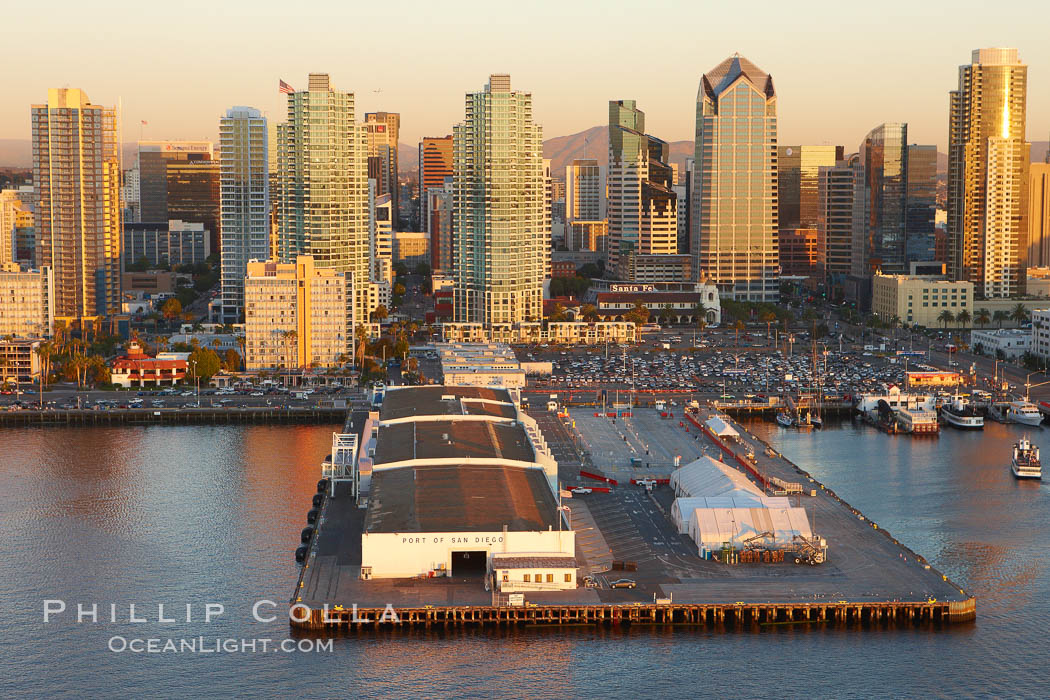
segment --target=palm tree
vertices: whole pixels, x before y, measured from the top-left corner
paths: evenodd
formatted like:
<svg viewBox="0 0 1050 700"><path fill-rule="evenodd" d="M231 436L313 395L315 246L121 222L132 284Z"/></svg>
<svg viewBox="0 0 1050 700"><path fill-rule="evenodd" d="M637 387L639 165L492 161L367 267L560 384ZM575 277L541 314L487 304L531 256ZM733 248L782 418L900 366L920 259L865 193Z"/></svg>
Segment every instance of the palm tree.
<svg viewBox="0 0 1050 700"><path fill-rule="evenodd" d="M45 390L50 373L51 365L51 359L54 353L54 346L52 341L48 341L40 344L36 350L37 355L40 359L41 367L41 391Z"/></svg>
<svg viewBox="0 0 1050 700"><path fill-rule="evenodd" d="M968 328L971 321L971 315L966 309L962 309L956 316L956 322L964 328Z"/></svg>
<svg viewBox="0 0 1050 700"><path fill-rule="evenodd" d="M767 341L769 341L771 337L771 326L776 320L776 315L771 311L768 310L761 313L758 320L767 324Z"/></svg>
<svg viewBox="0 0 1050 700"><path fill-rule="evenodd" d="M1005 310L999 309L994 312L993 316L993 320L998 323L998 328L1001 329L1003 322L1009 318L1009 314Z"/></svg>
<svg viewBox="0 0 1050 700"><path fill-rule="evenodd" d="M735 346L739 346L739 334L741 330L745 330L746 326L743 321L737 320L733 325L735 332Z"/></svg>
<svg viewBox="0 0 1050 700"><path fill-rule="evenodd" d="M984 328L991 320L990 312L985 308L980 308L976 313L974 317L974 322Z"/></svg>
<svg viewBox="0 0 1050 700"><path fill-rule="evenodd" d="M1029 320L1029 312L1022 303L1018 303L1014 308L1010 314L1010 318L1019 325L1024 323Z"/></svg>
<svg viewBox="0 0 1050 700"><path fill-rule="evenodd" d="M937 320L943 324L945 329L949 323L954 322L955 318L954 314L946 308L938 315Z"/></svg>

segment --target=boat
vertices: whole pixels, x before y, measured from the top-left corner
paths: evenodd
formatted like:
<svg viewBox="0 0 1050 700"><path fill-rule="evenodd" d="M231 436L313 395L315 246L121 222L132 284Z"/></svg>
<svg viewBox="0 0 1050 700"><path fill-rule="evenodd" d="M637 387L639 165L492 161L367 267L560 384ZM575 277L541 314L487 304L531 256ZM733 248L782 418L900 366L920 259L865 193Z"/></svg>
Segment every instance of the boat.
<svg viewBox="0 0 1050 700"><path fill-rule="evenodd" d="M823 423L822 418L818 415L810 415L809 421L814 427L819 429L823 427Z"/></svg>
<svg viewBox="0 0 1050 700"><path fill-rule="evenodd" d="M931 410L900 408L896 413L898 421L905 432L916 435L936 435L939 431L939 425L936 412Z"/></svg>
<svg viewBox="0 0 1050 700"><path fill-rule="evenodd" d="M1038 407L1027 401L1018 400L1009 402L1006 415L1009 421L1030 426L1037 426L1041 425L1043 417Z"/></svg>
<svg viewBox="0 0 1050 700"><path fill-rule="evenodd" d="M777 413L776 419L777 423L784 427L793 427L794 421L788 413L782 411Z"/></svg>
<svg viewBox="0 0 1050 700"><path fill-rule="evenodd" d="M1022 479L1041 479L1041 465L1039 448L1031 443L1026 435L1014 445L1012 458L1011 471L1015 478Z"/></svg>
<svg viewBox="0 0 1050 700"><path fill-rule="evenodd" d="M984 418L973 405L958 394L953 397L951 402L942 407L941 414L947 423L956 428L970 430L981 430L984 426Z"/></svg>

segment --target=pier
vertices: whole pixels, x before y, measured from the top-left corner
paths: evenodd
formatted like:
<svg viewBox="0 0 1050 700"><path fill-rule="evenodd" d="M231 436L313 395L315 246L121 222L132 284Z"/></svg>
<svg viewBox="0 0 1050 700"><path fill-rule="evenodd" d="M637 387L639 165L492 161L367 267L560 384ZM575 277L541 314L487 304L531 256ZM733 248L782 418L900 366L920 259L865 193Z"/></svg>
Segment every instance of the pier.
<svg viewBox="0 0 1050 700"><path fill-rule="evenodd" d="M276 408L272 407L205 407L201 408L141 408L98 410L61 409L57 410L24 410L0 412L0 426L88 426L142 424L182 425L199 424L315 424L324 423L341 424L346 416L346 408L311 407Z"/></svg>
<svg viewBox="0 0 1050 700"><path fill-rule="evenodd" d="M859 629L888 627L941 626L975 621L976 600L917 554L737 423L740 439L722 440L704 426L709 409L671 420L648 408L630 418L637 430L676 451L699 439L772 493L789 493L812 514L821 535L829 540L828 560L817 566L756 562L731 564L700 559L693 542L677 531L667 517L675 495L667 485L659 485L650 493L630 480L654 474L631 466L594 465L619 480L607 493L596 491L570 500L574 526L601 540L602 548L576 543L580 571L594 572L604 586L526 593L512 604L508 596L485 590L483 578L451 575L432 578L362 579L361 535L365 514L340 487L319 502L314 530L306 542L303 566L289 602L290 626L300 631L359 630L385 627L579 625L613 626L658 625L719 630L758 630L770 625L833 625ZM583 434L607 447L616 444L597 428L615 425L621 420L594 416L585 409L572 417ZM610 588L607 583L625 574L598 564L598 550L623 564L625 559L638 566L626 575L637 581L637 589ZM549 439L566 441L558 432L567 428L551 415L543 424ZM580 466L561 462L563 484L577 482ZM343 432L362 429L364 415L348 419Z"/></svg>

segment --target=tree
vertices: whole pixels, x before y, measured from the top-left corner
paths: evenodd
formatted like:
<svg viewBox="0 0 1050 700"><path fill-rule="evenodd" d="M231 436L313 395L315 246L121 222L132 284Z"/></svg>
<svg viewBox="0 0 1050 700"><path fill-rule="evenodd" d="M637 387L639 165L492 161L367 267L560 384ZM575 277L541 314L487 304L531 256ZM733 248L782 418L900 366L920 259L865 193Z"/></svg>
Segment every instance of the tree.
<svg viewBox="0 0 1050 700"><path fill-rule="evenodd" d="M388 317L388 311L385 305L381 304L376 307L371 314L371 320L375 321L380 323Z"/></svg>
<svg viewBox="0 0 1050 700"><path fill-rule="evenodd" d="M599 320L599 316L597 308L592 304L585 304L580 307L580 313L584 320L591 322Z"/></svg>
<svg viewBox="0 0 1050 700"><path fill-rule="evenodd" d="M561 303L555 303L548 318L551 321L556 322L565 321L567 317L566 314L566 308Z"/></svg>
<svg viewBox="0 0 1050 700"><path fill-rule="evenodd" d="M994 312L993 316L993 320L998 324L998 328L1001 329L1003 322L1009 318L1009 313L1001 309L999 309Z"/></svg>
<svg viewBox="0 0 1050 700"><path fill-rule="evenodd" d="M395 283L392 290L392 293L397 296L402 296L406 293L406 289L404 285L400 283Z"/></svg>
<svg viewBox="0 0 1050 700"><path fill-rule="evenodd" d="M976 313L974 317L974 322L983 328L991 321L991 316L987 308L981 308Z"/></svg>
<svg viewBox="0 0 1050 700"><path fill-rule="evenodd" d="M424 262L421 262L416 265L414 272L417 275L424 276L429 276L431 273L431 266Z"/></svg>
<svg viewBox="0 0 1050 700"><path fill-rule="evenodd" d="M672 304L668 303L663 306L660 313L660 319L661 325L665 326L670 325L671 319L673 312Z"/></svg>
<svg viewBox="0 0 1050 700"><path fill-rule="evenodd" d="M966 309L962 309L956 316L956 320L958 324L964 328L968 328L972 318L970 313Z"/></svg>
<svg viewBox="0 0 1050 700"><path fill-rule="evenodd" d="M955 318L954 314L946 308L938 315L937 320L942 323L945 329L949 323L954 322Z"/></svg>
<svg viewBox="0 0 1050 700"><path fill-rule="evenodd" d="M739 335L740 331L745 330L746 326L742 320L738 320L733 324L733 328L735 331L735 345L739 347Z"/></svg>
<svg viewBox="0 0 1050 700"><path fill-rule="evenodd" d="M199 379L206 382L221 370L221 363L219 357L212 349L205 347L198 347L190 354L189 361L189 372L187 376L193 379Z"/></svg>
<svg viewBox="0 0 1050 700"><path fill-rule="evenodd" d="M176 298L168 298L161 307L161 311L165 319L170 323L174 322L178 318L180 317L183 311L183 304Z"/></svg>
<svg viewBox="0 0 1050 700"><path fill-rule="evenodd" d="M1028 321L1030 315L1024 304L1018 302L1010 314L1010 318L1019 325L1020 325Z"/></svg>
<svg viewBox="0 0 1050 700"><path fill-rule="evenodd" d="M759 320L767 324L767 341L771 339L771 324L776 321L776 315L770 309L760 313Z"/></svg>
<svg viewBox="0 0 1050 700"><path fill-rule="evenodd" d="M634 322L638 326L647 323L649 318L650 312L641 301L637 301L632 309L623 315L626 321Z"/></svg>
<svg viewBox="0 0 1050 700"><path fill-rule="evenodd" d="M241 364L241 356L235 349L230 348L225 351L224 365L226 370L230 372L234 372L239 371Z"/></svg>

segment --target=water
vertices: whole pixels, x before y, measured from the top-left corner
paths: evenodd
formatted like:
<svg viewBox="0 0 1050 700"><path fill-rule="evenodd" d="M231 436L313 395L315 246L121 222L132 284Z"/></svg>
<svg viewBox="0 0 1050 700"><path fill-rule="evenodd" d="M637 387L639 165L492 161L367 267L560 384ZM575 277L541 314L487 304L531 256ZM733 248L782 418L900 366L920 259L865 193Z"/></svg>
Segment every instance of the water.
<svg viewBox="0 0 1050 700"><path fill-rule="evenodd" d="M1050 585L1044 571L1048 550L1047 485L1015 482L1008 472L1008 450L1022 429L990 423L983 433L943 432L940 438L916 440L846 423L807 435L756 422L751 428L978 597L978 623L941 630L862 631L812 627L721 634L702 630L564 628L363 633L334 639L331 653L139 654L106 650L110 638L288 638L287 622L253 622L252 603L270 599L283 609L297 575L293 555L333 427L317 426L140 427L0 430L0 603L5 611L0 621L0 696L21 696L359 696L612 697L685 697L700 694L752 697L1046 696L1042 646L1050 616ZM100 604L100 623L77 623L70 611L44 624L44 599ZM207 602L224 603L226 613L206 625L201 619ZM129 624L127 604L133 601L150 622ZM1050 428L1031 433L1050 457ZM176 623L156 623L157 603L164 603ZM120 622L107 622L110 602L118 604ZM195 604L192 622L184 622L186 603Z"/></svg>

